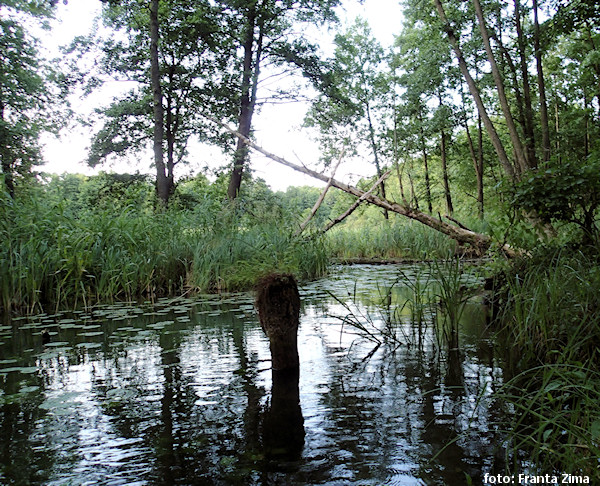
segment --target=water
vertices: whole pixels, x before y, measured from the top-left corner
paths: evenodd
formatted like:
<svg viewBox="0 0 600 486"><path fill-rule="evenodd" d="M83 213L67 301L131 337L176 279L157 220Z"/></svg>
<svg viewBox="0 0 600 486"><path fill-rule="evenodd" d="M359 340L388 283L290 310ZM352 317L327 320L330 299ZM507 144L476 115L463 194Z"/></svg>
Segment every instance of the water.
<svg viewBox="0 0 600 486"><path fill-rule="evenodd" d="M0 484L88 485L213 484L449 485L466 484L466 474L478 485L486 472L502 472L502 410L490 401L490 393L502 382L502 373L492 352L492 342L486 334L484 314L478 305L467 305L458 337L451 346L434 331L440 311L427 305L420 328L409 324L414 303L406 302L407 288L398 282L390 298L387 291L401 269L412 283L425 279L422 268L365 265L339 268L328 278L301 286L303 305L299 335L301 370L299 385L278 382L272 387L268 342L258 324L251 295L205 296L152 303L99 306L88 312L38 316L0 326ZM396 340L384 342L373 326L384 328L386 316L404 324L394 327ZM358 333L348 324L355 319L370 334ZM50 330L51 342L43 346L41 330Z"/></svg>

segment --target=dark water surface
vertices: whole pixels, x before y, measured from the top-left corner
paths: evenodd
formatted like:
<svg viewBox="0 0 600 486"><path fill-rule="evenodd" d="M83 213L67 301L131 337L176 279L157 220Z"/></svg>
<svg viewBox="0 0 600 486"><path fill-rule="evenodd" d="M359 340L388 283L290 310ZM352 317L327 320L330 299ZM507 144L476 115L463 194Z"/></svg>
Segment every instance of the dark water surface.
<svg viewBox="0 0 600 486"><path fill-rule="evenodd" d="M504 416L488 399L503 375L494 358L481 307L467 305L458 337L450 343L435 330L441 311L412 297L409 287L426 282L424 268L363 265L336 269L329 278L301 285L303 305L299 335L301 370L299 386L272 382L268 342L260 329L250 293L160 301L156 303L98 306L90 311L13 320L0 327L0 484L88 485L215 484L349 484L454 485L467 484L467 474L479 485L485 472L502 472L501 430ZM375 328L392 329L397 341L385 343ZM410 322L417 309L424 316L420 326ZM41 330L50 330L51 343L42 345ZM406 278L388 291L401 270ZM358 322L365 331L360 335L348 322Z"/></svg>

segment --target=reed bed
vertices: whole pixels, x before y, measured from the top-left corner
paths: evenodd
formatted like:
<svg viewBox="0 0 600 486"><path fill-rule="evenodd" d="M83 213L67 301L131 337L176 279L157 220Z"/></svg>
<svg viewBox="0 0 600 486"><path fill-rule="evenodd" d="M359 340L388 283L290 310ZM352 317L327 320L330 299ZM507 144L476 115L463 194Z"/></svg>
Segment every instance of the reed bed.
<svg viewBox="0 0 600 486"><path fill-rule="evenodd" d="M15 201L5 199L0 202L0 237L4 244L0 248L0 311L32 312L67 306L88 305L96 301L126 300L195 291L223 291L249 289L262 274L275 270L292 272L304 279L325 274L328 260L322 239L294 240L290 229L271 224L252 222L226 207L219 213L200 206L192 211L172 211L157 213L128 206L115 209L92 209L73 211L64 203L52 203L37 195Z"/></svg>
<svg viewBox="0 0 600 486"><path fill-rule="evenodd" d="M571 251L564 249L541 252L528 261L514 266L505 275L499 304L503 307L498 320L503 323L503 342L509 343L508 363L513 375L496 395L496 399L504 401L514 409L514 421L510 428L514 450L529 450L532 467L547 473L561 471L573 475L588 476L592 484L600 484L600 471L597 460L600 455L600 410L597 405L600 399L600 372L598 365L600 345L600 269L597 252Z"/></svg>
<svg viewBox="0 0 600 486"><path fill-rule="evenodd" d="M446 258L455 251L455 242L440 233L417 222L401 220L396 220L392 222L384 222L377 226L344 226L331 230L327 235L328 246L332 257L343 259L359 258L404 259L419 260L439 258Z"/></svg>

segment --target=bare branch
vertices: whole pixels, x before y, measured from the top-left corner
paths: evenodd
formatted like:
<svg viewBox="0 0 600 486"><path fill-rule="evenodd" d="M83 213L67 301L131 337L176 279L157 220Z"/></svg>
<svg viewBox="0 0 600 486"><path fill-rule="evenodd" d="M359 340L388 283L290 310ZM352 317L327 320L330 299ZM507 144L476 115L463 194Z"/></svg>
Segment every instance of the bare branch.
<svg viewBox="0 0 600 486"><path fill-rule="evenodd" d="M318 210L322 203L328 191L331 186L331 182L338 168L341 163L343 156L345 152L345 149L343 149L338 159L338 161L333 170L329 180L312 209L310 214L304 222L300 226L298 230L296 231L295 236L299 236L304 230L310 221L314 216Z"/></svg>

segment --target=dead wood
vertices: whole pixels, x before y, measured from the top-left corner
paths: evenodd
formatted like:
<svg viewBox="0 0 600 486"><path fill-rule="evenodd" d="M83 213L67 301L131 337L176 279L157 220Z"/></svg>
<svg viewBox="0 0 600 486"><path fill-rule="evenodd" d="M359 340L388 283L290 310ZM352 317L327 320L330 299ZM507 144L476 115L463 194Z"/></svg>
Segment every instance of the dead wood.
<svg viewBox="0 0 600 486"><path fill-rule="evenodd" d="M299 236L304 230L310 221L314 216L323 202L326 195L328 191L331 186L331 182L342 160L345 150L344 148L341 153L337 163L334 168L327 184L321 193L317 201L313 207L310 214L306 219L300 226L298 230L296 231L295 236Z"/></svg>
<svg viewBox="0 0 600 486"><path fill-rule="evenodd" d="M326 232L334 226L342 221L353 213L358 207L366 198L370 194L391 174L391 170L389 170L383 174L367 192L362 196L355 201L349 208L349 209L335 219L331 221L323 228L322 233Z"/></svg>
<svg viewBox="0 0 600 486"><path fill-rule="evenodd" d="M211 116L204 114L202 115L222 127L240 139L248 146L274 161L319 180L329 183L336 188L360 198L364 196L364 200L372 204L417 221L438 231L455 240L461 245L470 245L478 255L482 255L489 249L493 242L491 237L444 222L431 215L409 206L388 200L355 187L308 168L290 162L283 158L269 152L235 130ZM516 256L520 253L508 245L503 245L499 248L507 257L511 258Z"/></svg>

